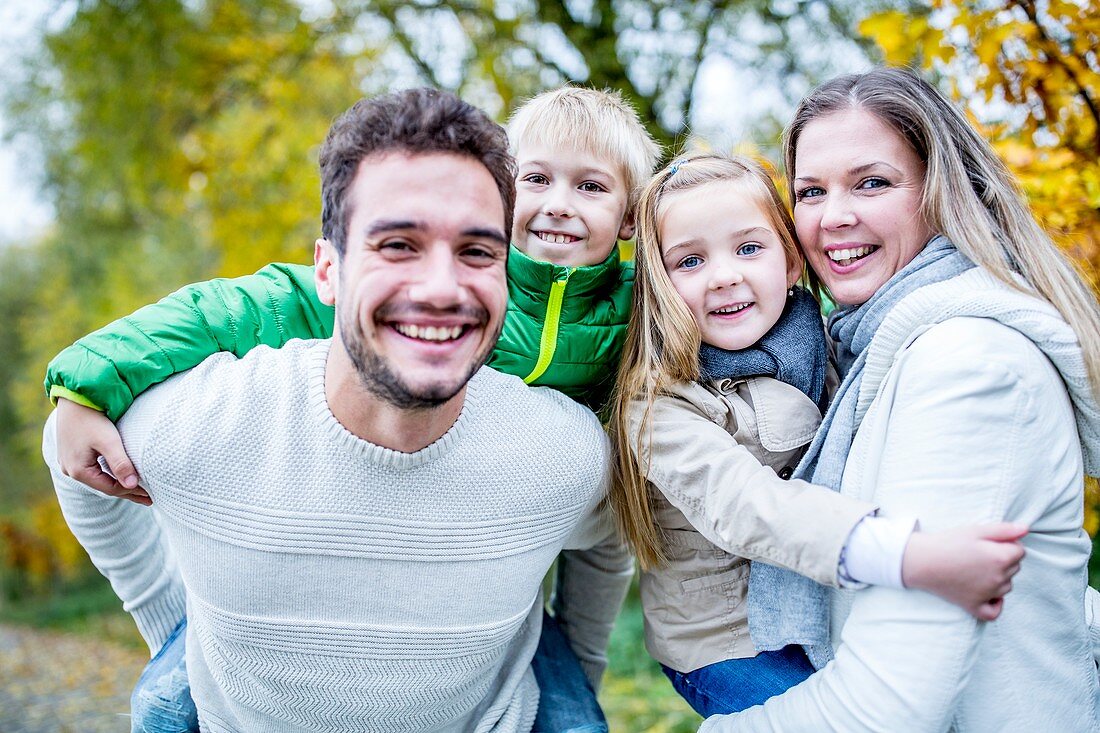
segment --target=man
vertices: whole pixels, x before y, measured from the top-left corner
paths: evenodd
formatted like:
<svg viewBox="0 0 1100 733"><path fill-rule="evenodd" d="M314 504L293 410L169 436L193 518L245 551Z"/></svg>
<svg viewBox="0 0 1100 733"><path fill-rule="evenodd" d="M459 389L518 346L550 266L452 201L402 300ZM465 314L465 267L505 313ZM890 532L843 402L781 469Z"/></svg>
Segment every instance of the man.
<svg viewBox="0 0 1100 733"><path fill-rule="evenodd" d="M335 122L321 151L324 238L315 247L317 293L336 308L337 329L331 341L295 342L278 351L260 348L239 360L223 353L143 394L119 424L125 446L159 512L159 524L138 504L98 494L59 473L53 444L54 418L47 424L45 450L69 525L133 614L152 650L162 648L186 610L186 670L203 730L460 730L525 731L532 726L539 696L530 664L539 640L542 578L562 548L585 551L563 554L557 606L570 645L597 682L610 627L629 576L629 560L598 510L609 472L606 439L592 414L552 390L529 390L519 379L481 368L499 335L506 304L505 266L514 198L514 174L503 131L478 111L447 93L414 90L361 101Z"/></svg>

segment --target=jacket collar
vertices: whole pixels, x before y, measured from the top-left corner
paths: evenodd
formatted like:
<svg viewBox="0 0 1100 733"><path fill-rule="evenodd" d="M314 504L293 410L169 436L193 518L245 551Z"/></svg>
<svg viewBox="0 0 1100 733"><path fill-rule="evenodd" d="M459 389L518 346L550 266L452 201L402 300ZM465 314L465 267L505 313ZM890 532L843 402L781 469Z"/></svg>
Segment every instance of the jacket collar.
<svg viewBox="0 0 1100 733"><path fill-rule="evenodd" d="M622 267L617 246L602 263L581 267L567 267L532 259L514 246L510 245L507 273L510 297L513 305L528 313L541 314L545 309L552 284L568 277L567 294L562 306L562 317L568 320L575 320L592 309L594 301L606 299L609 291L613 290L619 281Z"/></svg>

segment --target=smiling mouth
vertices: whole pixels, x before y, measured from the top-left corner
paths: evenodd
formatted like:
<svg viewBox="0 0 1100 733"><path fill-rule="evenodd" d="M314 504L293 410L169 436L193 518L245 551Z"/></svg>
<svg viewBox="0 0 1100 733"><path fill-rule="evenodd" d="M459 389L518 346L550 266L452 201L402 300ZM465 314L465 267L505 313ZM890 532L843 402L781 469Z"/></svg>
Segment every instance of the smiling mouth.
<svg viewBox="0 0 1100 733"><path fill-rule="evenodd" d="M420 326L412 324L391 323L390 326L399 333L409 338L427 342L442 343L458 340L473 327L468 325L452 326Z"/></svg>
<svg viewBox="0 0 1100 733"><path fill-rule="evenodd" d="M560 233L536 231L532 233L543 241L554 244L570 244L579 241L580 237Z"/></svg>
<svg viewBox="0 0 1100 733"><path fill-rule="evenodd" d="M850 265L862 259L879 248L876 246L868 245L857 247L831 250L826 253L830 260L842 267Z"/></svg>
<svg viewBox="0 0 1100 733"><path fill-rule="evenodd" d="M741 303L730 305L711 311L711 315L730 315L738 313L754 305L754 302L744 302L746 303Z"/></svg>

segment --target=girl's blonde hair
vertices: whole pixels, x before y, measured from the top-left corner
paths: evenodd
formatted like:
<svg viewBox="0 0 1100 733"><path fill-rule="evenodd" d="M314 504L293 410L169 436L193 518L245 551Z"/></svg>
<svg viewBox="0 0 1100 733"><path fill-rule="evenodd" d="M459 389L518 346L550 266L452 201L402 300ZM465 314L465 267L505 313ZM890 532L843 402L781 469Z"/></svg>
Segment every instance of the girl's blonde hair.
<svg viewBox="0 0 1100 733"><path fill-rule="evenodd" d="M876 116L903 137L926 165L921 210L931 229L947 236L962 253L1009 287L1028 293L1018 278L1056 308L1076 334L1082 349L1094 395L1100 400L1100 307L1088 285L1033 217L1013 177L991 147L940 92L908 69L878 68L865 73L841 76L823 84L802 101L784 135L784 158L792 200L798 138L806 125L819 117L858 108Z"/></svg>
<svg viewBox="0 0 1100 733"><path fill-rule="evenodd" d="M699 379L699 352L701 341L699 327L668 276L663 261L658 230L672 198L712 182L734 182L757 203L781 241L789 265L801 268L802 259L797 246L793 222L770 177L761 165L748 158L706 154L697 154L676 160L655 175L641 192L638 207L633 304L611 409L610 431L616 456L610 497L622 535L631 543L643 569L663 564L666 559L661 531L655 520L655 504L640 459L650 444L651 412L655 399L671 384Z"/></svg>

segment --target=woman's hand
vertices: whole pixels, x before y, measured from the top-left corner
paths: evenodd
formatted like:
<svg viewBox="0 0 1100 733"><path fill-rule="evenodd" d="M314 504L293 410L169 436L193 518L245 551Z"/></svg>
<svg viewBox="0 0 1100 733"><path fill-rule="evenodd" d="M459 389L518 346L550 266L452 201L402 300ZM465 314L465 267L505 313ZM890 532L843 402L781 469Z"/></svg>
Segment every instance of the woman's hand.
<svg viewBox="0 0 1100 733"><path fill-rule="evenodd" d="M120 435L114 423L101 412L62 398L57 403L57 435L58 461L63 474L105 494L145 505L152 503L148 493L138 485L137 471L125 452ZM111 473L103 470L99 461L101 455L106 462Z"/></svg>
<svg viewBox="0 0 1100 733"><path fill-rule="evenodd" d="M918 588L935 594L962 608L979 620L991 621L997 618L1003 609L1004 597L1012 588L1011 578L1018 572L1025 552L1019 540L1030 531L1024 524L1006 523L972 525L934 533L913 532L903 555L902 580L907 588Z"/></svg>

